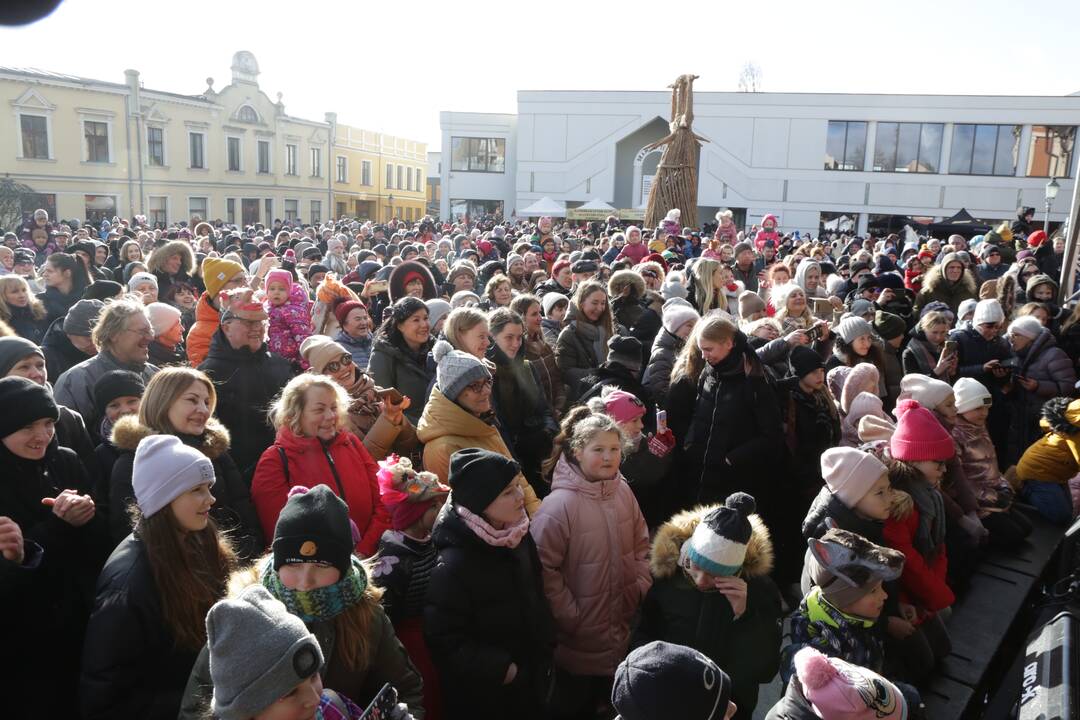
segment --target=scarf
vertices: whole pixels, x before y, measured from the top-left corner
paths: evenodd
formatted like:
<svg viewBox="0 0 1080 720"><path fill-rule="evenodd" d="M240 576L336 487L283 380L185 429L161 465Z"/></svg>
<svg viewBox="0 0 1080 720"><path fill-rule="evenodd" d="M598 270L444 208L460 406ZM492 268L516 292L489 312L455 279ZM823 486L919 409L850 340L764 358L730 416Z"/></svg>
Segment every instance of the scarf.
<svg viewBox="0 0 1080 720"><path fill-rule="evenodd" d="M357 368L354 375L354 384L346 390L352 400L349 406L348 411L356 427L366 434L376 421L381 411L379 404L379 399L375 392L375 384L371 376Z"/></svg>
<svg viewBox="0 0 1080 720"><path fill-rule="evenodd" d="M598 365L606 360L607 354L607 341L609 338L608 333L602 330L600 326L582 319L577 319L574 323L576 333L587 342L594 356L594 362Z"/></svg>
<svg viewBox="0 0 1080 720"><path fill-rule="evenodd" d="M927 560L933 560L942 549L945 535L945 511L943 499L940 492L925 481L920 480L906 483L904 489L910 494L920 513L919 523L914 540L915 549Z"/></svg>
<svg viewBox="0 0 1080 720"><path fill-rule="evenodd" d="M783 662L790 663L798 650L808 645L828 656L840 658L850 663L880 672L883 665L883 648L881 640L872 630L877 621L845 614L826 601L822 596L820 587L814 587L802 600L798 609L791 617L791 644L784 648Z"/></svg>
<svg viewBox="0 0 1080 720"><path fill-rule="evenodd" d="M261 583L271 594L285 605L290 614L300 618L305 623L330 620L360 603L364 598L368 581L367 574L359 559L352 556L350 572L333 585L306 591L289 589L282 584L279 576L273 567L273 559L271 555L264 563L261 574Z"/></svg>
<svg viewBox="0 0 1080 720"><path fill-rule="evenodd" d="M529 517L523 510L520 520L516 523L501 530L495 529L481 516L472 512L461 506L454 506L457 512L464 522L474 534L487 544L494 547L516 548L527 533L529 528Z"/></svg>

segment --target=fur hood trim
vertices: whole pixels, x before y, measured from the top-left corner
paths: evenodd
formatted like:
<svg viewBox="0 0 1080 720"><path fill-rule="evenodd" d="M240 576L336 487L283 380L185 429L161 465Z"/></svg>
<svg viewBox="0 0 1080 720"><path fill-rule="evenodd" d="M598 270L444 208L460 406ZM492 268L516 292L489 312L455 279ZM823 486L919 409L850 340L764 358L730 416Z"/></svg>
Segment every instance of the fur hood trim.
<svg viewBox="0 0 1080 720"><path fill-rule="evenodd" d="M653 541L650 559L650 569L653 576L658 579L664 578L674 575L679 567L679 555L683 543L690 538L698 524L708 513L722 505L718 503L694 508L677 514L663 524L657 532ZM747 552L739 576L746 578L764 576L770 573L774 564L774 551L770 533L759 514L752 514L748 516L751 526L751 537L747 547Z"/></svg>
<svg viewBox="0 0 1080 720"><path fill-rule="evenodd" d="M114 426L111 435L111 441L119 450L134 452L142 439L150 435L161 434L140 423L136 415L127 415L119 419ZM211 417L207 423L202 443L197 448L212 461L227 452L230 446L230 437L227 429L215 418Z"/></svg>
<svg viewBox="0 0 1080 720"><path fill-rule="evenodd" d="M612 274L608 282L608 291L611 298L614 299L618 298L629 289L629 297L638 300L644 296L646 288L644 278L636 272L632 270L619 270Z"/></svg>
<svg viewBox="0 0 1080 720"><path fill-rule="evenodd" d="M254 561L251 565L247 565L233 572L227 581L226 596L231 599L236 599L246 588L260 583L260 571L266 561L272 560L272 553L267 553ZM369 578L363 595L369 600L376 603L380 601L384 592L381 587L372 582L372 569L377 558L360 561Z"/></svg>
<svg viewBox="0 0 1080 720"><path fill-rule="evenodd" d="M169 257L178 254L182 257L180 273L190 276L194 268L194 254L189 243L183 240L174 240L168 242L152 251L146 261L148 271L152 273L159 272L164 273L164 263Z"/></svg>
<svg viewBox="0 0 1080 720"><path fill-rule="evenodd" d="M922 286L923 290L929 293L933 293L946 282L944 275L944 267L951 262L961 262L951 252L940 263L933 266L926 274ZM970 269L965 269L960 281L972 298L978 296L978 287L976 279Z"/></svg>

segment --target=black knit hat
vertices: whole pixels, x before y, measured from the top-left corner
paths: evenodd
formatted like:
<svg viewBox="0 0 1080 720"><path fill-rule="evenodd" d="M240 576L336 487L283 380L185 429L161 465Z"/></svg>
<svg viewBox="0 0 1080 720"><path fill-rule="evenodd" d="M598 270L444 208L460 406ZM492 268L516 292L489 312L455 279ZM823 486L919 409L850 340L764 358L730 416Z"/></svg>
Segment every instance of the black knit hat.
<svg viewBox="0 0 1080 720"><path fill-rule="evenodd" d="M608 350L606 359L608 363L616 363L636 372L641 371L642 355L643 351L641 342L635 337L616 335L609 339L607 344Z"/></svg>
<svg viewBox="0 0 1080 720"><path fill-rule="evenodd" d="M903 319L896 315L879 309L875 314L873 326L882 339L887 341L906 334L907 326Z"/></svg>
<svg viewBox="0 0 1080 720"><path fill-rule="evenodd" d="M519 466L515 461L497 453L478 448L466 448L453 453L450 459L449 484L451 488L451 501L455 504L463 507L476 514L481 514L515 478L520 472Z"/></svg>
<svg viewBox="0 0 1080 720"><path fill-rule="evenodd" d="M294 563L325 563L338 569L344 577L350 570L352 553L354 545L348 507L328 486L318 485L308 490L295 486L278 518L272 543L274 569L278 570L282 565Z"/></svg>
<svg viewBox="0 0 1080 720"><path fill-rule="evenodd" d="M0 377L6 376L17 363L30 356L36 355L44 359L44 355L42 349L34 343L17 335L0 337Z"/></svg>
<svg viewBox="0 0 1080 720"><path fill-rule="evenodd" d="M56 422L59 418L58 407L49 388L22 377L13 376L0 379L0 408L4 408L4 412L0 414L0 438L5 438L23 428L41 419L48 418Z"/></svg>
<svg viewBox="0 0 1080 720"><path fill-rule="evenodd" d="M141 376L131 371L119 369L107 372L96 381L93 388L95 407L99 415L105 416L105 409L109 403L118 398L129 396L142 397L145 390L145 384Z"/></svg>
<svg viewBox="0 0 1080 720"><path fill-rule="evenodd" d="M704 654L686 646L660 641L653 641L632 651L620 664L616 670L612 692L612 703L622 720L662 720L668 718L678 718L682 720L722 720L726 714L732 691L732 683L728 675Z"/></svg>
<svg viewBox="0 0 1080 720"><path fill-rule="evenodd" d="M818 353L809 347L801 345L797 345L791 351L789 357L790 364L795 377L802 378L818 369L824 368L825 366Z"/></svg>

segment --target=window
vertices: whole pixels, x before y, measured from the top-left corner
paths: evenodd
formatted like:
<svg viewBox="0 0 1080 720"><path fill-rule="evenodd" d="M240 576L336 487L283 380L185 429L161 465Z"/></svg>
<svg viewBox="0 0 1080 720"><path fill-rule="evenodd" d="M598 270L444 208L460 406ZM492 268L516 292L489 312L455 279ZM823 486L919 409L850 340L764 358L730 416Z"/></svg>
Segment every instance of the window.
<svg viewBox="0 0 1080 720"><path fill-rule="evenodd" d="M347 183L347 158L344 156L336 156L336 181L340 183Z"/></svg>
<svg viewBox="0 0 1080 720"><path fill-rule="evenodd" d="M944 125L938 124L881 122L877 126L873 171L890 172L937 173L939 168Z"/></svg>
<svg viewBox="0 0 1080 720"><path fill-rule="evenodd" d="M824 166L825 170L844 170L861 171L864 167L864 163L867 123L860 121L829 121L828 125L826 151Z"/></svg>
<svg viewBox="0 0 1080 720"><path fill-rule="evenodd" d="M264 201L264 218L265 224L270 225L273 220L273 199L267 197Z"/></svg>
<svg viewBox="0 0 1080 720"><path fill-rule="evenodd" d="M189 132L189 162L190 168L197 169L206 169L205 158L205 134L200 132Z"/></svg>
<svg viewBox="0 0 1080 720"><path fill-rule="evenodd" d="M285 220L294 222L298 219L299 211L299 201L294 199L285 199Z"/></svg>
<svg viewBox="0 0 1080 720"><path fill-rule="evenodd" d="M423 177L421 168L415 168L415 175L416 179L415 184L417 192L423 192L422 177Z"/></svg>
<svg viewBox="0 0 1080 720"><path fill-rule="evenodd" d="M403 178L403 166L398 165L396 168L396 189L404 189Z"/></svg>
<svg viewBox="0 0 1080 720"><path fill-rule="evenodd" d="M147 126L147 141L148 161L149 165L161 167L165 165L164 138L164 129L160 127Z"/></svg>
<svg viewBox="0 0 1080 720"><path fill-rule="evenodd" d="M413 190L413 174L411 168L405 168L406 184L406 188L409 192Z"/></svg>
<svg viewBox="0 0 1080 720"><path fill-rule="evenodd" d="M337 212L337 217L341 218L346 216L346 202L336 202Z"/></svg>
<svg viewBox="0 0 1080 720"><path fill-rule="evenodd" d="M457 171L484 172L492 172L501 173L505 171L505 139L497 138L469 138L453 137L452 142L452 170Z"/></svg>
<svg viewBox="0 0 1080 720"><path fill-rule="evenodd" d="M257 112L250 105L245 105L238 110L237 115L237 120L244 122L256 123L260 121Z"/></svg>
<svg viewBox="0 0 1080 720"><path fill-rule="evenodd" d="M310 219L311 223L316 224L321 223L321 201L313 200L310 203Z"/></svg>
<svg viewBox="0 0 1080 720"><path fill-rule="evenodd" d="M100 121L84 121L84 133L87 151L86 161L96 163L110 163L109 152L108 123Z"/></svg>
<svg viewBox="0 0 1080 720"><path fill-rule="evenodd" d="M242 160L241 153L241 139L237 137L227 137L227 170L237 172L241 171L241 164Z"/></svg>
<svg viewBox="0 0 1080 720"><path fill-rule="evenodd" d="M257 172L263 174L267 174L271 172L270 165L270 142L266 140L257 140Z"/></svg>
<svg viewBox="0 0 1080 720"><path fill-rule="evenodd" d="M388 163L386 166L386 173L385 186L388 190L393 188L393 165Z"/></svg>
<svg viewBox="0 0 1080 720"><path fill-rule="evenodd" d="M45 116L30 115L20 114L20 120L22 139L22 158L49 159L50 155L49 150L48 121Z"/></svg>
<svg viewBox="0 0 1080 720"><path fill-rule="evenodd" d="M148 196L149 203L148 220L153 227L163 227L167 225L167 209L168 199L164 196Z"/></svg>
<svg viewBox="0 0 1080 720"><path fill-rule="evenodd" d="M361 173L361 185L368 186L372 185L372 162L367 160L362 160Z"/></svg>
<svg viewBox="0 0 1080 720"><path fill-rule="evenodd" d="M226 200L227 210L227 222L230 224L236 224L236 202L235 198L229 198Z"/></svg>
<svg viewBox="0 0 1080 720"><path fill-rule="evenodd" d="M96 225L106 219L111 220L117 213L117 204L115 196L105 195L85 195L85 217L87 221Z"/></svg>
<svg viewBox="0 0 1080 720"><path fill-rule="evenodd" d="M1072 156L1076 134L1076 126L1045 126L1037 125L1032 127L1032 136L1026 173L1030 177L1070 177Z"/></svg>
<svg viewBox="0 0 1080 720"><path fill-rule="evenodd" d="M188 214L189 218L193 218L197 217L204 220L208 218L208 198L204 197L188 197Z"/></svg>
<svg viewBox="0 0 1080 720"><path fill-rule="evenodd" d="M502 201L485 200L468 200L450 199L450 211L452 216L456 218L461 218L466 215L472 218L480 218L486 215L490 215L501 216L503 212L503 205Z"/></svg>
<svg viewBox="0 0 1080 720"><path fill-rule="evenodd" d="M285 175L298 175L298 146L295 144L286 144L286 154Z"/></svg>
<svg viewBox="0 0 1080 720"><path fill-rule="evenodd" d="M22 217L24 223L29 223L35 211L40 208L46 210L51 218L57 218L56 205L56 195L43 193L22 193L19 197L20 208Z"/></svg>
<svg viewBox="0 0 1080 720"><path fill-rule="evenodd" d="M858 228L859 218L859 213L820 212L819 234L823 234L828 232L835 233L839 233L854 234Z"/></svg>
<svg viewBox="0 0 1080 720"><path fill-rule="evenodd" d="M310 157L311 177L321 177L321 149L313 147L314 148L310 148Z"/></svg>
<svg viewBox="0 0 1080 720"><path fill-rule="evenodd" d="M1020 126L1014 125L989 125L958 124L954 125L949 171L954 174L993 175L1007 176L1015 174L1019 144Z"/></svg>

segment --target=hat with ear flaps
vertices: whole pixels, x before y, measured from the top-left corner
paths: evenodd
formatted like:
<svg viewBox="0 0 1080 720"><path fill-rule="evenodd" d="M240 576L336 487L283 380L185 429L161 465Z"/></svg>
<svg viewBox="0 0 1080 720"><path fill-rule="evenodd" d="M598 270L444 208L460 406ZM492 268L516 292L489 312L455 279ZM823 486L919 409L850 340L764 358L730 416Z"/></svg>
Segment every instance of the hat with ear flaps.
<svg viewBox="0 0 1080 720"><path fill-rule="evenodd" d="M905 558L901 552L877 545L858 534L838 528L831 528L819 539L809 538L810 555L808 562L808 572L815 585L821 588L822 594L829 603L839 609L849 606L871 592L878 583L896 580L901 574Z"/></svg>

